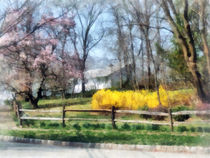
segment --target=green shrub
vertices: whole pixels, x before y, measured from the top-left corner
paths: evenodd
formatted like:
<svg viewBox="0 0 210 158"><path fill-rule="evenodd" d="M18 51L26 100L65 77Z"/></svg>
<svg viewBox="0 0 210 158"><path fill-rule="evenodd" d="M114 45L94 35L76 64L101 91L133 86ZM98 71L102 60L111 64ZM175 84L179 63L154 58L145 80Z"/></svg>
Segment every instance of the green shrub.
<svg viewBox="0 0 210 158"><path fill-rule="evenodd" d="M100 125L99 123L95 124L86 123L82 124L82 127L88 129L105 129L105 124L101 123Z"/></svg>
<svg viewBox="0 0 210 158"><path fill-rule="evenodd" d="M58 123L50 123L49 122L48 127L51 127L56 128L60 126L60 124Z"/></svg>
<svg viewBox="0 0 210 158"><path fill-rule="evenodd" d="M191 108L186 106L177 106L171 109L173 110L171 111L175 112L182 111L191 110ZM190 115L179 115L177 116L173 116L174 120L179 121L184 121L190 118Z"/></svg>
<svg viewBox="0 0 210 158"><path fill-rule="evenodd" d="M43 127L41 128L46 127L46 123L45 122L41 122L40 125L40 127Z"/></svg>
<svg viewBox="0 0 210 158"><path fill-rule="evenodd" d="M82 126L82 127L86 129L90 129L91 128L91 124L86 122L87 123L83 123Z"/></svg>
<svg viewBox="0 0 210 158"><path fill-rule="evenodd" d="M132 125L132 129L135 130L143 130L144 129L144 125L140 125L142 124L138 125Z"/></svg>
<svg viewBox="0 0 210 158"><path fill-rule="evenodd" d="M160 126L158 125L152 124L152 130L159 130L160 128Z"/></svg>
<svg viewBox="0 0 210 158"><path fill-rule="evenodd" d="M128 130L132 129L131 128L129 124L128 123L124 123L121 127L121 129Z"/></svg>
<svg viewBox="0 0 210 158"><path fill-rule="evenodd" d="M77 130L81 130L81 126L77 123L75 123L74 125L73 123L73 128L75 128Z"/></svg>
<svg viewBox="0 0 210 158"><path fill-rule="evenodd" d="M34 126L35 124L35 120L23 120L23 126Z"/></svg>
<svg viewBox="0 0 210 158"><path fill-rule="evenodd" d="M183 132L188 131L187 127L183 126L178 126L177 129L178 132Z"/></svg>
<svg viewBox="0 0 210 158"><path fill-rule="evenodd" d="M195 127L191 127L190 130L191 132L195 132L196 130L196 128Z"/></svg>
<svg viewBox="0 0 210 158"><path fill-rule="evenodd" d="M169 127L167 126L163 126L161 125L159 130L163 132L170 132L171 131Z"/></svg>
<svg viewBox="0 0 210 158"><path fill-rule="evenodd" d="M210 127L203 127L203 131L209 133L210 133Z"/></svg>
<svg viewBox="0 0 210 158"><path fill-rule="evenodd" d="M197 132L203 132L203 128L202 127L198 127L197 130Z"/></svg>

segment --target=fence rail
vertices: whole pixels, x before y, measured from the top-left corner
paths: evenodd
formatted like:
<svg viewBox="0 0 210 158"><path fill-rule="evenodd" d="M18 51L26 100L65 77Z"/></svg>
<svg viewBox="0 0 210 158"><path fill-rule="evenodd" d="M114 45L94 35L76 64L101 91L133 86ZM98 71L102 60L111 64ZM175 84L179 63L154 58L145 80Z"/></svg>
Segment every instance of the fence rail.
<svg viewBox="0 0 210 158"><path fill-rule="evenodd" d="M142 114L147 115L153 115L164 116L168 116L168 113L160 112L152 112L144 111L130 110L116 110L116 113L120 113L131 114L135 114L144 115Z"/></svg>
<svg viewBox="0 0 210 158"><path fill-rule="evenodd" d="M22 109L20 105L16 105L17 110L16 108L17 115L19 119L20 124L22 127L23 120L45 120L58 121L62 121L62 124L64 128L66 126L65 121L72 121L70 120L79 121L86 121L107 122L111 122L113 128L116 128L116 122L133 123L151 124L158 125L168 125L171 127L171 131L173 131L173 127L182 124L204 123L210 123L210 120L199 121L187 122L174 122L173 116L190 115L210 115L210 110L202 111L186 111L172 112L169 108L168 113L164 112L150 112L146 111L128 110L116 110L114 106L112 106L112 109L91 110L87 109L80 109L82 110L76 109L66 109L65 104L62 109L63 110L38 110L26 109ZM134 120L128 120L116 119L116 114L135 114L139 115L160 116L164 116L169 118L169 122L163 121L154 121ZM99 113L110 113L110 119L104 119L84 118L67 118L66 115L67 112L78 112ZM25 112L29 112L48 113L61 113L62 117L61 118L47 117L35 117L23 116L24 111Z"/></svg>

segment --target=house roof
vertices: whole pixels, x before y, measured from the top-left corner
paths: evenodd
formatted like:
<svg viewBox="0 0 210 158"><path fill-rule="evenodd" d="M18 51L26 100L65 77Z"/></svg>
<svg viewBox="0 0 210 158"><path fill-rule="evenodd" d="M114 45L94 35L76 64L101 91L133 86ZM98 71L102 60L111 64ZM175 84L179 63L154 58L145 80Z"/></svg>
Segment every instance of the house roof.
<svg viewBox="0 0 210 158"><path fill-rule="evenodd" d="M104 68L98 69L89 70L85 72L85 76L87 79L101 77L105 77L111 75L112 73L120 70L120 65L118 64L116 64L112 66L108 66ZM124 68L124 65L121 67Z"/></svg>

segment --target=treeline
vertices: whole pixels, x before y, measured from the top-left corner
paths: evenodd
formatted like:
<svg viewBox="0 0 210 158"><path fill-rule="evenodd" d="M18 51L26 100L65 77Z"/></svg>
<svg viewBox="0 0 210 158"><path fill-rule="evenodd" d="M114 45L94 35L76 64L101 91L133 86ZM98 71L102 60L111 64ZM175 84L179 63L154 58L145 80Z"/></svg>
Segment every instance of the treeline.
<svg viewBox="0 0 210 158"><path fill-rule="evenodd" d="M82 82L82 92L85 93L85 85L87 81L84 74L87 69L87 59L90 55L94 56L95 49L107 51L107 55L113 56L116 63L120 65L119 82L118 88L129 87L133 89L156 89L159 96L159 84L167 85L173 88L188 86L194 86L199 97L204 102L209 102L210 82L210 59L209 44L210 40L209 31L209 1L205 0L186 0L182 1L176 0L134 0L112 1L92 0L86 1L78 0L70 1L64 0L58 1L54 0L32 1L28 0L22 1L15 1L1 2L3 7L0 13L1 17L0 41L1 75L0 79L2 84L8 90L29 100L32 104L34 108L38 107L37 103L42 96L46 91L59 91L64 98L67 92L71 87L72 93L79 78Z"/></svg>

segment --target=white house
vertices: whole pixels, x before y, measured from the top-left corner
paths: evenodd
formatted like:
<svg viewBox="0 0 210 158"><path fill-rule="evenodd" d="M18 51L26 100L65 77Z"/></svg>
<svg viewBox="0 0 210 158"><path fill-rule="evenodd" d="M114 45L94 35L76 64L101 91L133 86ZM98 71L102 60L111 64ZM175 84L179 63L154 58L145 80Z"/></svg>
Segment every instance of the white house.
<svg viewBox="0 0 210 158"><path fill-rule="evenodd" d="M118 65L112 66L108 66L104 68L98 69L89 70L85 72L86 83L85 86L87 91L90 90L95 89L99 89L110 88L114 85L115 85L119 82L119 78L120 68L119 63ZM79 80L75 87L75 88L74 92L77 93L81 92L81 80ZM124 68L123 66L122 70Z"/></svg>

